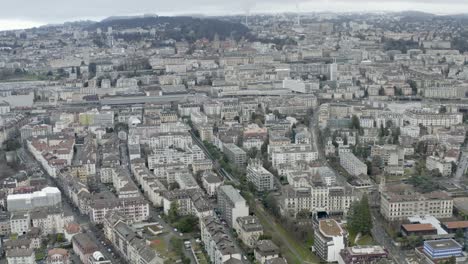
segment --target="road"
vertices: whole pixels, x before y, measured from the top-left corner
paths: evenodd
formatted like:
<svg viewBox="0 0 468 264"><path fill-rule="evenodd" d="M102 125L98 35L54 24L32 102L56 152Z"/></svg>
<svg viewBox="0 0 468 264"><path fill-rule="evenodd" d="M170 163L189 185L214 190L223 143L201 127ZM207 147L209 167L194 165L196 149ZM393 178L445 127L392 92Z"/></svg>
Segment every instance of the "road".
<svg viewBox="0 0 468 264"><path fill-rule="evenodd" d="M377 242L388 250L391 256L397 264L402 264L406 263L406 252L400 248L394 245L393 240L387 233L382 224L387 220L384 220L378 210L379 209L372 209L372 220L373 226L371 232L374 239Z"/></svg>
<svg viewBox="0 0 468 264"><path fill-rule="evenodd" d="M319 136L318 129L319 129L318 124L318 114L317 112L318 108L316 108L310 118L309 127L309 129L312 135L312 148L318 151L318 160L322 162L325 158L325 156L324 149L320 147L318 134Z"/></svg>
<svg viewBox="0 0 468 264"><path fill-rule="evenodd" d="M457 169L455 175L453 179L453 183L458 187L460 187L460 184L462 179L468 168L468 152L465 150L463 150L461 155Z"/></svg>

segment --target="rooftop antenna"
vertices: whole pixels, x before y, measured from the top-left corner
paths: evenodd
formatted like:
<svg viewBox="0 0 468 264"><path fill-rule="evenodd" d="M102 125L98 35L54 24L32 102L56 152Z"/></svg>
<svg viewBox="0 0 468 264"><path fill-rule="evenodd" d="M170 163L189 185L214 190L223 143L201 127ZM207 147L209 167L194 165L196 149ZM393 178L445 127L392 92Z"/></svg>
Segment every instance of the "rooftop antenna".
<svg viewBox="0 0 468 264"><path fill-rule="evenodd" d="M297 20L296 22L299 27L301 24L301 18L299 6L299 4L296 0L297 19Z"/></svg>
<svg viewBox="0 0 468 264"><path fill-rule="evenodd" d="M248 22L249 13L249 9L246 10L245 20L245 24L248 28L249 25Z"/></svg>

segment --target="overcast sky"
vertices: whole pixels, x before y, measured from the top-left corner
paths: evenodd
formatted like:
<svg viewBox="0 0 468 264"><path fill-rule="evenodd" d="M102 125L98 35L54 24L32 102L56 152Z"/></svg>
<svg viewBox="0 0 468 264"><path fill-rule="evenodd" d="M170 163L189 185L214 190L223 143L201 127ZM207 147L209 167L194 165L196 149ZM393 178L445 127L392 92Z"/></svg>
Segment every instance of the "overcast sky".
<svg viewBox="0 0 468 264"><path fill-rule="evenodd" d="M0 11L0 30L26 28L45 24L86 19L98 20L106 17L120 15L132 15L150 13L161 15L199 14L212 15L229 15L249 12L254 13L296 12L299 8L300 12L322 11L351 12L362 11L391 11L416 10L441 14L450 14L464 12L468 13L468 0L336 0L202 0L80 0L76 1L52 0L17 0L13 1L1 0L3 2Z"/></svg>

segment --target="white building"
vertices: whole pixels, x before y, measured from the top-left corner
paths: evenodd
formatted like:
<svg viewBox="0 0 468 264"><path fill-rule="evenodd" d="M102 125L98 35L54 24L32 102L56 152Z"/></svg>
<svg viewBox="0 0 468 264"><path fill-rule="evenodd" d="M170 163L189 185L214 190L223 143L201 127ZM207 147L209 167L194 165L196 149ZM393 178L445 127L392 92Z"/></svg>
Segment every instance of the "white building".
<svg viewBox="0 0 468 264"><path fill-rule="evenodd" d="M317 255L322 259L327 262L337 262L339 258L339 252L345 248L345 238L346 234L341 227L335 220L331 219L326 219L324 220L320 220L317 228L314 233L314 249Z"/></svg>
<svg viewBox="0 0 468 264"><path fill-rule="evenodd" d="M339 154L340 160L340 165L350 174L354 176L357 176L361 174L367 175L367 165L365 164L356 157L353 153L349 152L343 152Z"/></svg>
<svg viewBox="0 0 468 264"><path fill-rule="evenodd" d="M33 249L21 249L17 248L19 249L13 249L7 250L6 255L6 257L8 264L34 264L36 263L35 258L35 253Z"/></svg>
<svg viewBox="0 0 468 264"><path fill-rule="evenodd" d="M61 193L59 189L55 187L44 187L41 191L37 191L32 193L22 194L14 194L8 195L7 200L7 205L8 211L23 211L41 207L61 207Z"/></svg>
<svg viewBox="0 0 468 264"><path fill-rule="evenodd" d="M247 180L252 183L254 184L255 188L259 191L268 191L274 189L274 176L269 171L264 168L260 160L253 160L255 161L251 161L247 167Z"/></svg>
<svg viewBox="0 0 468 264"><path fill-rule="evenodd" d="M452 163L450 162L435 156L428 156L426 159L426 167L428 170L432 170L437 169L442 175L443 176L450 176L452 173Z"/></svg>
<svg viewBox="0 0 468 264"><path fill-rule="evenodd" d="M240 195L239 190L235 189L232 185L223 185L218 190L218 208L220 212L222 217L230 227L233 227L235 222L238 217L249 216L249 208L247 204L245 199Z"/></svg>

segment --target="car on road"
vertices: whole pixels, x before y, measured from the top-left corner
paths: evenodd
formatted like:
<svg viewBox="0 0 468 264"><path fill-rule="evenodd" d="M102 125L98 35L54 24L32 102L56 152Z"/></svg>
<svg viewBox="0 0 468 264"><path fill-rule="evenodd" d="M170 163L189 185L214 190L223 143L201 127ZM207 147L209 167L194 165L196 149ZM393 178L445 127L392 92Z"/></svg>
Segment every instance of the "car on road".
<svg viewBox="0 0 468 264"><path fill-rule="evenodd" d="M178 229L176 228L173 229L174 232L178 232Z"/></svg>

